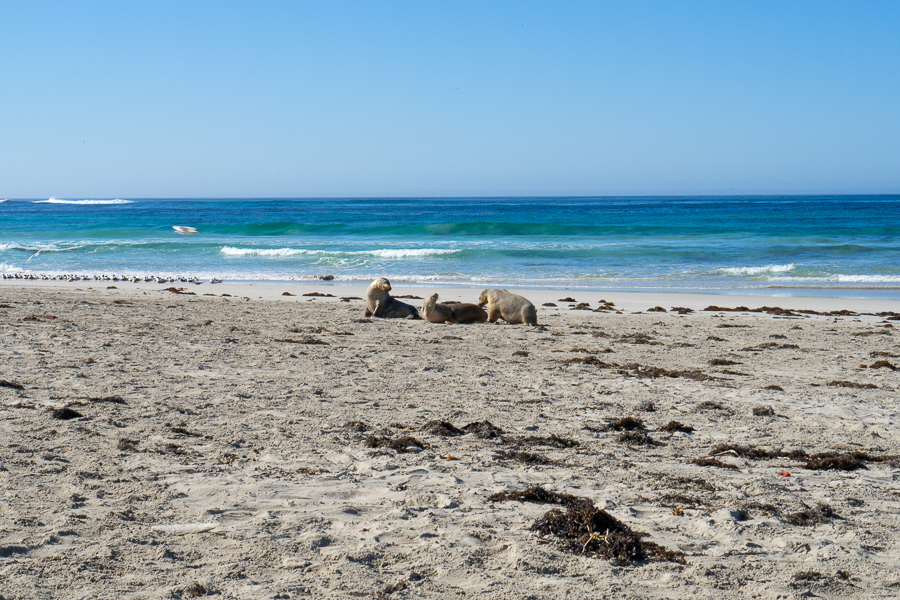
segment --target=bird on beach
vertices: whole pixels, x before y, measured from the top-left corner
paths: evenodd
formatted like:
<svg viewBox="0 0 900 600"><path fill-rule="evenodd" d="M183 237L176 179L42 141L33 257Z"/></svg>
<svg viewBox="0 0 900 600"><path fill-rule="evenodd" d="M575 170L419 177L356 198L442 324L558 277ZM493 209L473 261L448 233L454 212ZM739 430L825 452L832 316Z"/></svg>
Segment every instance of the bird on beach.
<svg viewBox="0 0 900 600"><path fill-rule="evenodd" d="M182 226L172 226L175 231L179 234L184 235L194 234L199 232L196 228L192 227Z"/></svg>

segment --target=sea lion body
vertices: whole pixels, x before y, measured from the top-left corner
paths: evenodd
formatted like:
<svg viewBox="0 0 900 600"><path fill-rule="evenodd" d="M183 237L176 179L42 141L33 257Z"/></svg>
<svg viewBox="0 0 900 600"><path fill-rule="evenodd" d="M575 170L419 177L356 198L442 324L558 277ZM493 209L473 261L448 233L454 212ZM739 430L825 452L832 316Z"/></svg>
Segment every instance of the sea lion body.
<svg viewBox="0 0 900 600"><path fill-rule="evenodd" d="M380 278L373 281L367 289L366 294L366 317L372 316L382 318L401 318L420 319L419 313L415 307L397 300L390 295L391 283L385 278Z"/></svg>
<svg viewBox="0 0 900 600"><path fill-rule="evenodd" d="M435 323L460 324L465 324L481 322L486 322L488 318L488 313L476 304L470 303L455 303L451 304L437 303L438 294L436 293L430 296L423 302L422 313L427 321Z"/></svg>
<svg viewBox="0 0 900 600"><path fill-rule="evenodd" d="M537 325L536 307L524 297L512 293L505 289L486 289L481 292L478 303L479 306L488 306L488 321L494 323L499 317L511 324L520 324Z"/></svg>

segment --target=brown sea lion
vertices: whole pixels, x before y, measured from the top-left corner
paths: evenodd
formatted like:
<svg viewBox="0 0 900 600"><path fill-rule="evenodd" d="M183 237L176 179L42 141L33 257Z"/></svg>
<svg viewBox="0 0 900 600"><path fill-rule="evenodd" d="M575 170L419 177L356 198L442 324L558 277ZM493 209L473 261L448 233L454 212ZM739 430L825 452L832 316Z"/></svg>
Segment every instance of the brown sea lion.
<svg viewBox="0 0 900 600"><path fill-rule="evenodd" d="M424 302L422 308L422 313L427 321L435 323L440 323L455 324L453 323L466 324L487 321L488 316L485 310L475 304L469 303L454 303L450 304L442 303L437 303L438 294L436 293L428 297Z"/></svg>
<svg viewBox="0 0 900 600"><path fill-rule="evenodd" d="M511 324L520 324L537 325L536 307L524 297L512 293L505 289L486 289L481 292L478 304L480 306L488 305L488 321L494 323L499 317Z"/></svg>
<svg viewBox="0 0 900 600"><path fill-rule="evenodd" d="M366 306L365 317L371 316L383 318L398 318L421 319L420 315L415 307L397 300L390 295L391 283L385 278L380 278L373 281L367 289L366 294Z"/></svg>

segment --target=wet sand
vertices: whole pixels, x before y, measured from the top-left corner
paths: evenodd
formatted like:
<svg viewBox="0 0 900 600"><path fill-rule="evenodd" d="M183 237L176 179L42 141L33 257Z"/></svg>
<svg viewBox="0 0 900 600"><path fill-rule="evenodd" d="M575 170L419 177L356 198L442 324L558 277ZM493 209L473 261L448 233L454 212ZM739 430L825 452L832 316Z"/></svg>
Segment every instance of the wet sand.
<svg viewBox="0 0 900 600"><path fill-rule="evenodd" d="M449 326L418 321L364 319L362 300L365 286L82 284L1 282L0 289L0 574L3 598L318 597L442 598L722 598L891 598L900 594L897 393L900 359L896 328L900 303L890 301L528 291L542 327L483 324ZM615 537L604 531L568 539L547 528L547 511L592 506L667 551L656 555L649 544L638 560L607 558ZM544 504L501 499L534 488L583 500ZM475 301L478 290L436 287L443 300ZM396 284L393 294L427 296L426 289ZM711 306L767 311L702 310Z"/></svg>

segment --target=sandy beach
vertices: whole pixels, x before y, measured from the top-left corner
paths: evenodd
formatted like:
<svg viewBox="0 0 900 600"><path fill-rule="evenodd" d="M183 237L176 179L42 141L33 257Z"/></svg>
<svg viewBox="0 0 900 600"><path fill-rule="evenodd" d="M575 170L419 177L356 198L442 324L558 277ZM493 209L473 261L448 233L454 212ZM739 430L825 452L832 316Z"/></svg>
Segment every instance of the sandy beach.
<svg viewBox="0 0 900 600"><path fill-rule="evenodd" d="M900 302L871 299L744 297L530 290L522 292L538 306L539 327L493 324L451 325L363 318L364 285L291 284L158 285L0 281L0 598L515 598L893 598L900 595L900 437L897 426ZM395 286L394 294L475 302L477 289Z"/></svg>

